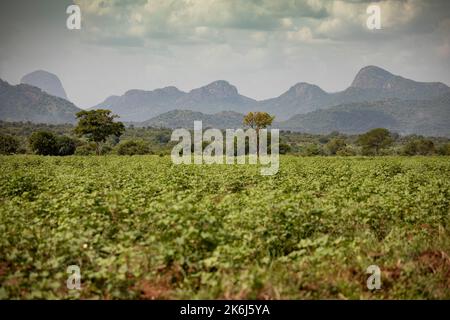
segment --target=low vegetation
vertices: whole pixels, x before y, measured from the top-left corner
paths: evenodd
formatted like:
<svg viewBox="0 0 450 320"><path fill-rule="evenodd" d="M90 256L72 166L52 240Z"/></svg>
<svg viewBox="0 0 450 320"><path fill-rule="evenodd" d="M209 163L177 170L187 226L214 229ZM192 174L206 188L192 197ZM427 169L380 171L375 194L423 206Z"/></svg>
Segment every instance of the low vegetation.
<svg viewBox="0 0 450 320"><path fill-rule="evenodd" d="M281 156L280 172L273 176L261 176L256 165L173 165L169 156L47 157L46 156L0 156L0 298L123 298L128 299L211 298L286 299L309 298L368 299L391 298L450 298L450 180L450 162L448 157L308 157ZM366 268L375 264L381 268L381 290L370 291L366 286ZM68 291L66 267L77 264L81 271L81 290Z"/></svg>
<svg viewBox="0 0 450 320"><path fill-rule="evenodd" d="M333 156L376 155L372 148L363 147L359 140L360 135L346 135L336 132L325 135L315 135L289 131L280 131L280 153L304 156L322 155L327 156ZM53 133L56 137L63 136L70 137L76 145L75 155L95 155L97 151L97 145L85 138L77 136L74 132L74 125L50 125L26 123L9 123L0 121L0 154L29 153L36 153L29 144L29 139L33 132L44 131ZM145 144L145 148L138 148L141 155L143 149L146 154L158 154L169 155L175 143L169 141L173 130L157 128L137 128L129 125L119 138L114 135L105 138L105 142L100 145L100 154L118 154L119 144L130 143L141 145ZM392 143L378 150L378 155L450 155L450 139L441 137L425 137L413 135L407 136L401 136L395 133L389 132L389 138ZM130 155L130 151L125 154Z"/></svg>

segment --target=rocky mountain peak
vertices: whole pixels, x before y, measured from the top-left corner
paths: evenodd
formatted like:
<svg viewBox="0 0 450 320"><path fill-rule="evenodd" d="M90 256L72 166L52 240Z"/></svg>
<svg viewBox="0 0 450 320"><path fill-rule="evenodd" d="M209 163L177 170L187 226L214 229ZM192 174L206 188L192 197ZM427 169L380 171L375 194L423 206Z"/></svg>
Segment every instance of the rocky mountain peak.
<svg viewBox="0 0 450 320"><path fill-rule="evenodd" d="M38 70L25 75L21 79L21 83L30 85L39 88L43 91L51 95L59 97L67 100L68 99L65 91L59 78L55 74L42 70Z"/></svg>
<svg viewBox="0 0 450 320"><path fill-rule="evenodd" d="M314 96L318 95L325 94L325 91L324 91L319 87L317 85L313 85L305 82L300 82L291 87L288 91L289 94L293 94L297 97Z"/></svg>
<svg viewBox="0 0 450 320"><path fill-rule="evenodd" d="M351 85L353 87L361 88L366 89L383 89L388 81L395 77L394 75L387 71L379 67L373 66L366 66L359 71L355 77Z"/></svg>
<svg viewBox="0 0 450 320"><path fill-rule="evenodd" d="M224 80L218 80L200 88L192 90L190 93L194 94L198 94L205 95L218 98L225 98L237 96L238 94L237 88L226 81Z"/></svg>

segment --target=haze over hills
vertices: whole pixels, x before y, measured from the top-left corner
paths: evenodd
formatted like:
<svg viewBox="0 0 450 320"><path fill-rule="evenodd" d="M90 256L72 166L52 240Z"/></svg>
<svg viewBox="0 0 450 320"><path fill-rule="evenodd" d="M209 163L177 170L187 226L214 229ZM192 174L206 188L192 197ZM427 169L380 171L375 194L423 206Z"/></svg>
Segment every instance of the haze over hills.
<svg viewBox="0 0 450 320"><path fill-rule="evenodd" d="M394 75L384 69L374 66L368 66L361 69L355 77L350 87L342 91L334 93L328 93L324 91L317 86L305 83L300 83L292 87L285 93L276 98L266 100L260 102L260 109L276 115L278 120L285 120L297 114L304 114L316 110L323 109L342 104L357 102L372 102L390 98L397 98L405 100L426 100L435 98L450 92L450 88L442 83L436 82L432 83L418 82Z"/></svg>
<svg viewBox="0 0 450 320"><path fill-rule="evenodd" d="M198 111L211 114L223 111L247 112L256 104L256 100L245 97L239 94L236 87L223 80L219 80L202 87L186 92L181 91L174 87L169 87L158 89L152 91L136 90L127 91L123 96L112 96L108 98L103 102L90 109L107 108L120 116L122 121L142 121L142 119L148 119L171 110L185 110Z"/></svg>
<svg viewBox="0 0 450 320"><path fill-rule="evenodd" d="M241 95L235 86L223 80L216 81L202 87L185 92L172 86L150 91L142 90L130 90L120 96L111 96L101 103L91 109L110 109L115 114L119 115L121 121L131 122L138 126L166 127L170 128L183 127L192 128L194 120L202 120L205 126L221 128L233 128L242 126L242 115L250 111L266 111L277 117L274 126L284 129L307 132L324 133L339 131L346 133L360 133L375 127L384 127L403 134L415 133L425 135L450 136L450 118L450 88L443 83L435 82L418 82L401 77L375 66L368 66L361 69L355 77L350 87L340 92L329 93L315 85L302 82L298 83L276 98L259 101ZM46 94L37 88L25 85L12 86L3 81L0 90L0 120L41 122L50 123L73 122L79 109L68 101Z"/></svg>
<svg viewBox="0 0 450 320"><path fill-rule="evenodd" d="M418 134L428 136L441 136L450 137L450 92L444 95L430 100L403 100L395 98L372 102L358 102L343 104L326 109L317 110L306 114L300 114L293 117L286 121L279 123L278 127L282 129L312 133L328 133L335 131L349 134L362 133L374 128L382 127L387 129L404 135L411 134Z"/></svg>
<svg viewBox="0 0 450 320"><path fill-rule="evenodd" d="M373 66L368 66L361 69L355 77L351 85L354 88L380 90L381 94L387 97L394 97L402 99L408 99L413 100L415 99L424 100L433 98L449 92L449 87L443 83L437 82L418 82L395 75L392 74L381 68Z"/></svg>
<svg viewBox="0 0 450 320"><path fill-rule="evenodd" d="M222 111L233 111L244 113L254 110L266 111L276 116L277 120L286 120L295 115L301 114L342 104L357 102L371 102L391 98L414 100L426 100L438 97L450 91L449 87L442 83L432 83L418 82L394 75L383 69L373 66L368 66L361 69L356 76L350 87L342 91L334 93L328 93L316 85L305 83L299 83L293 86L289 90L277 97L260 101L249 98L239 94L236 87L223 80L216 81L199 89L194 89L187 93L171 87L151 91L137 90L130 90L122 96L112 96L93 108L107 108L118 114L125 121L138 121L151 118L167 111L178 109L185 109L210 114Z"/></svg>
<svg viewBox="0 0 450 320"><path fill-rule="evenodd" d="M345 104L297 115L285 121L276 121L272 127L287 130L321 134L330 133L334 131L349 134L362 133L374 128L383 127L403 135L414 134L429 136L441 136L450 137L450 92L438 98L430 100L404 100L393 98L372 102L357 102ZM211 127L222 129L242 127L243 114L235 112L222 112L211 115L187 110L174 110L162 114L146 121L133 124L138 127L177 128L183 128L192 129L194 121L202 120L204 128Z"/></svg>
<svg viewBox="0 0 450 320"><path fill-rule="evenodd" d="M37 70L26 75L21 78L20 83L27 84L32 86L37 87L49 94L58 97L68 100L66 93L60 80L56 75L46 71L41 70Z"/></svg>
<svg viewBox="0 0 450 320"><path fill-rule="evenodd" d="M21 84L14 86L0 79L0 120L7 121L28 121L38 123L47 123L51 124L66 123L75 123L76 119L75 114L81 110L70 102L61 98L48 94L40 89L26 84Z"/></svg>

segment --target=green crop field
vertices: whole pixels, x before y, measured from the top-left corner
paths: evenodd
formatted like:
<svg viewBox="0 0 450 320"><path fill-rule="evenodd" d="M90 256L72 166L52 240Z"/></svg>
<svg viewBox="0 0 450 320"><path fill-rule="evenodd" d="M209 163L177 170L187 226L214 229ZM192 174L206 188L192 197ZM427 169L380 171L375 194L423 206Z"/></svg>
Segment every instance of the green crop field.
<svg viewBox="0 0 450 320"><path fill-rule="evenodd" d="M180 298L317 299L450 298L450 157L444 157L307 157L282 156L279 174L272 176L261 176L256 165L173 165L169 157L149 156L121 157L117 156L82 157L2 156L0 160L0 298L32 298L66 299L75 298L176 299ZM79 265L81 274L81 290L67 290L66 283L69 265ZM368 290L366 268L375 264L381 269L381 289Z"/></svg>

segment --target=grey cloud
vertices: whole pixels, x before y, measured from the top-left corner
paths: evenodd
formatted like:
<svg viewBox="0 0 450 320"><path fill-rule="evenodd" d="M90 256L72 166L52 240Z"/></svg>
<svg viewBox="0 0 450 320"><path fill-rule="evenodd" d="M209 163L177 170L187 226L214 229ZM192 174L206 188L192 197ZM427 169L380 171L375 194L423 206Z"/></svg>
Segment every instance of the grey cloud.
<svg viewBox="0 0 450 320"><path fill-rule="evenodd" d="M358 69L371 63L417 80L450 82L450 1L438 0L392 0L388 1L324 0L122 0L74 0L82 9L82 31L65 30L66 8L73 1L65 0L1 0L0 5L0 78L16 83L21 76L35 69L45 69L57 74L75 103L83 107L94 105L110 94L121 94L129 89L150 89L171 85L188 90L218 79L225 79L237 86L241 92L254 98L266 98L280 94L296 82L304 81L314 83L332 92L347 87ZM382 7L382 30L370 31L365 27L366 6L374 1Z"/></svg>

